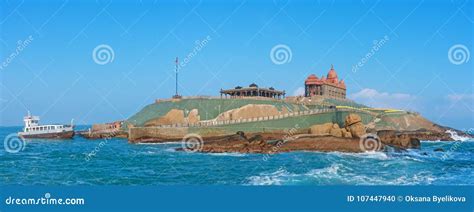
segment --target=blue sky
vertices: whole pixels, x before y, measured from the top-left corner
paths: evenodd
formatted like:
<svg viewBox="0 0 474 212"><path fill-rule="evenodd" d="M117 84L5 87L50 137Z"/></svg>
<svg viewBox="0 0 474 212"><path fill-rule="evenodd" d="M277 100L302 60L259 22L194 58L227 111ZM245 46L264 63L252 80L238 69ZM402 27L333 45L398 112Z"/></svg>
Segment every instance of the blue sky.
<svg viewBox="0 0 474 212"><path fill-rule="evenodd" d="M1 49L0 92L0 126L21 125L23 115L28 111L41 116L44 122L69 122L73 117L78 125L125 119L158 98L169 98L174 92L174 61L176 56L189 59L180 71L180 89L182 95L218 95L218 89L253 83L284 90L291 95L300 92L306 77L313 72L319 76L326 74L332 63L340 77L346 81L349 97L371 106L400 108L417 111L434 122L462 129L473 127L474 120L473 71L472 51L474 22L472 1L328 1L105 1L51 0L40 3L32 0L16 1L2 0L0 12L0 43ZM282 64L273 63L270 53L272 48L280 44L288 46L292 59ZM95 48L103 43L112 49L113 59L102 65L96 63L92 55ZM451 59L447 56L451 47L456 54Z"/></svg>

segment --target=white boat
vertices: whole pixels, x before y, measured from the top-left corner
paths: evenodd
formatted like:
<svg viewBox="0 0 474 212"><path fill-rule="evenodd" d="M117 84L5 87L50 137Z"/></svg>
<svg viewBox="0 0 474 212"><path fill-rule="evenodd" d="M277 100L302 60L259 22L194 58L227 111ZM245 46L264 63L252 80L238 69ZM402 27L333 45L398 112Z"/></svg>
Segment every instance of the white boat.
<svg viewBox="0 0 474 212"><path fill-rule="evenodd" d="M58 124L44 125L39 125L39 120L40 120L38 116L31 116L29 111L28 115L24 117L24 123L25 125L22 132L18 132L18 136L25 138L37 138L60 139L71 139L74 135L74 127L71 120L71 125L62 125Z"/></svg>

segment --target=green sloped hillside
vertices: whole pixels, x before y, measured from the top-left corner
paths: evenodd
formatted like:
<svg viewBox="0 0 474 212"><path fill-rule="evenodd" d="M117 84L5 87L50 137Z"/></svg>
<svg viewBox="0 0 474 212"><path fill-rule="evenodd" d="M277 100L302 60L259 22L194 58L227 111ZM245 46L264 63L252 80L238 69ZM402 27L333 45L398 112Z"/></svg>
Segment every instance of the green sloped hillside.
<svg viewBox="0 0 474 212"><path fill-rule="evenodd" d="M184 110L186 117L192 109L198 109L201 120L207 120L216 118L222 112L238 108L250 104L263 104L274 105L280 112L284 106L288 112L296 111L301 111L309 109L302 105L283 102L284 101L248 99L204 99L184 99L177 101L166 101L155 103L148 105L128 119L126 122L135 126L142 126L149 120L163 116L172 109Z"/></svg>

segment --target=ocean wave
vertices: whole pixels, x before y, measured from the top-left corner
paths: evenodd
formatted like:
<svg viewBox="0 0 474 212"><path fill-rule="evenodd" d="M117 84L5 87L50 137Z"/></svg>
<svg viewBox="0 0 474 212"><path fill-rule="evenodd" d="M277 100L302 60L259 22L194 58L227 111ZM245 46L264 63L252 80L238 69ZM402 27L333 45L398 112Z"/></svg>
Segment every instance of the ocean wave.
<svg viewBox="0 0 474 212"><path fill-rule="evenodd" d="M215 156L223 156L238 157L242 157L247 156L247 154L239 153L205 153L206 155Z"/></svg>
<svg viewBox="0 0 474 212"><path fill-rule="evenodd" d="M282 185L284 181L285 182L288 182L289 178L297 176L298 175L292 174L284 169L279 168L277 171L270 173L262 173L261 175L257 176L252 176L248 178L248 184L251 185Z"/></svg>
<svg viewBox="0 0 474 212"><path fill-rule="evenodd" d="M177 148L169 148L165 149L165 152L177 152L176 149Z"/></svg>
<svg viewBox="0 0 474 212"><path fill-rule="evenodd" d="M458 133L452 130L447 130L446 133L449 133L452 139L456 141L466 141L472 139L470 138L465 136L461 136L457 134Z"/></svg>
<svg viewBox="0 0 474 212"><path fill-rule="evenodd" d="M421 172L408 175L395 176L393 173L381 173L376 175L369 173L360 173L360 171L338 163L334 163L329 166L322 168L309 170L308 172L298 174L289 172L285 169L280 169L274 172L268 173L262 173L256 176L252 176L248 178L248 185L289 185L302 183L303 184L330 185L342 185L340 184L354 185L428 185L433 183L436 179L430 172Z"/></svg>
<svg viewBox="0 0 474 212"><path fill-rule="evenodd" d="M388 156L386 152L371 152L355 153L337 152L328 152L327 154L339 156L339 157L344 156L348 156L362 158L376 159L381 160L385 160L389 159L389 154Z"/></svg>

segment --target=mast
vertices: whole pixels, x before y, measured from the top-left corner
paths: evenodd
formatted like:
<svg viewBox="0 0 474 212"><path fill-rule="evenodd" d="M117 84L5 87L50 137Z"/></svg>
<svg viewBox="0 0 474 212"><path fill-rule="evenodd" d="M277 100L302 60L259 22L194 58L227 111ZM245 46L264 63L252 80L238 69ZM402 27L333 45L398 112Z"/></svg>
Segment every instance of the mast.
<svg viewBox="0 0 474 212"><path fill-rule="evenodd" d="M175 75L175 95L176 97L180 96L178 94L178 57L176 57L175 64L176 62L175 66L176 64Z"/></svg>

